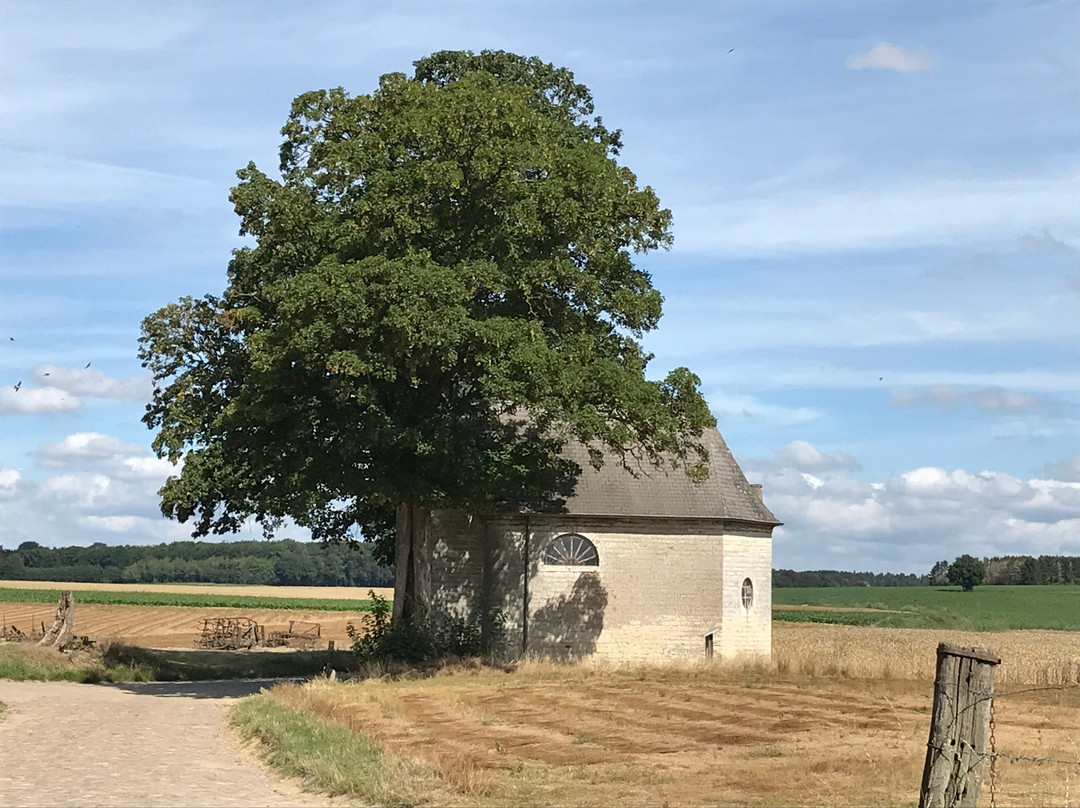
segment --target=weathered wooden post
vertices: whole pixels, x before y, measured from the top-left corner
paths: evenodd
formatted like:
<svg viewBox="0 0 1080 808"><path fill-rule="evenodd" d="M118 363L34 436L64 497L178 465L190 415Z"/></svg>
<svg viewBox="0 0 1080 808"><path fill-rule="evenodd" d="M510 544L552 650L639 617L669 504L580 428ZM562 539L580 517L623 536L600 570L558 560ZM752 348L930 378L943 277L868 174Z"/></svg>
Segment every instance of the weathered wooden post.
<svg viewBox="0 0 1080 808"><path fill-rule="evenodd" d="M38 642L39 646L55 646L62 649L68 644L72 637L74 601L72 591L62 591L59 596L57 609L53 625L44 633L42 639Z"/></svg>
<svg viewBox="0 0 1080 808"><path fill-rule="evenodd" d="M920 808L964 808L977 805L981 789L995 671L1001 660L994 652L985 649L962 647L941 643L937 650L937 665L931 723L919 804Z"/></svg>

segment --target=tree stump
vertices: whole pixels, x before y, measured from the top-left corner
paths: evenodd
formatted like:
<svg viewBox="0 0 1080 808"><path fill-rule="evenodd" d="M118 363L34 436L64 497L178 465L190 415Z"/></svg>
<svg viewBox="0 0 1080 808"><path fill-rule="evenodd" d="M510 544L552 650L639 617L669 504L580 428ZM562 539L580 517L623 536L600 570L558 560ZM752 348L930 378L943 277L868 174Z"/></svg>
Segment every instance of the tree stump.
<svg viewBox="0 0 1080 808"><path fill-rule="evenodd" d="M69 643L73 635L73 617L74 603L72 591L61 591L54 621L37 645L40 646L54 646L62 650Z"/></svg>
<svg viewBox="0 0 1080 808"><path fill-rule="evenodd" d="M920 808L964 808L977 805L981 789L993 690L995 668L1002 661L994 652L980 648L958 647L941 642L937 651L937 666L930 731L919 804Z"/></svg>

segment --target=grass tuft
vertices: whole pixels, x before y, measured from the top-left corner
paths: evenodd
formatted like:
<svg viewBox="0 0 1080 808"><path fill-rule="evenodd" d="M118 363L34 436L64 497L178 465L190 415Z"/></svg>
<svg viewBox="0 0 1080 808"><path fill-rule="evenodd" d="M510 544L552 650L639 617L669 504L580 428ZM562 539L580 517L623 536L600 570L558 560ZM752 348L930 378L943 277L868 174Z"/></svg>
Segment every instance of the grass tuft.
<svg viewBox="0 0 1080 808"><path fill-rule="evenodd" d="M0 679L43 681L68 681L91 684L106 682L138 682L154 680L152 672L144 666L133 664L106 664L100 651L93 650L62 654L54 649L16 643L0 644Z"/></svg>
<svg viewBox="0 0 1080 808"><path fill-rule="evenodd" d="M417 803L416 796L405 792L406 779L394 776L408 764L391 758L376 742L365 736L319 718L279 706L266 694L243 699L231 709L228 719L244 739L258 742L260 754L267 763L284 774L300 778L308 788L334 795L346 795L360 798L369 803L390 806L407 806Z"/></svg>

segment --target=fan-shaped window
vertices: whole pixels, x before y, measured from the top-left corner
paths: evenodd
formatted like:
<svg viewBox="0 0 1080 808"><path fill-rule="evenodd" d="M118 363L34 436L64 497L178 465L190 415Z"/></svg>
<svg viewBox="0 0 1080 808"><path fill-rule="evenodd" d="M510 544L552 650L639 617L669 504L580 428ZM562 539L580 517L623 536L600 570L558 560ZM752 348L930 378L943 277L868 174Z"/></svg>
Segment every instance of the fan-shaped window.
<svg viewBox="0 0 1080 808"><path fill-rule="evenodd" d="M565 534L555 538L548 546L544 554L543 560L545 564L568 566L598 566L598 554L592 542L579 534Z"/></svg>

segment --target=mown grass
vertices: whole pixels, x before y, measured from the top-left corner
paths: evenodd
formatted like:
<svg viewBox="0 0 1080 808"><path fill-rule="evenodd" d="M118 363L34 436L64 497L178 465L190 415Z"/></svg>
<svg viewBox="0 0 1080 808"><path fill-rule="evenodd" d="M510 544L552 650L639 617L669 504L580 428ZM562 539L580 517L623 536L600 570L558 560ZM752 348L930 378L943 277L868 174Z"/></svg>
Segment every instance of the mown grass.
<svg viewBox="0 0 1080 808"><path fill-rule="evenodd" d="M863 587L777 588L773 590L774 620L783 621L897 628L945 628L969 631L998 631L1035 629L1080 631L1080 585L1048 585L1044 586L979 586L971 593L952 587ZM849 612L803 611L782 608L795 605L828 606L889 610L876 612Z"/></svg>
<svg viewBox="0 0 1080 808"><path fill-rule="evenodd" d="M229 721L244 739L258 741L260 754L266 762L284 774L300 778L307 787L333 795L349 795L377 805L411 805L418 801L416 795L409 793L408 785L416 780L415 766L389 756L373 739L318 717L282 707L264 694L243 699L230 710Z"/></svg>
<svg viewBox="0 0 1080 808"><path fill-rule="evenodd" d="M322 598L284 598L236 595L140 592L125 592L75 589L73 593L77 604L156 606L171 606L209 608L263 609L362 612L371 611L372 600L353 600ZM0 588L0 602L56 603L61 590Z"/></svg>

